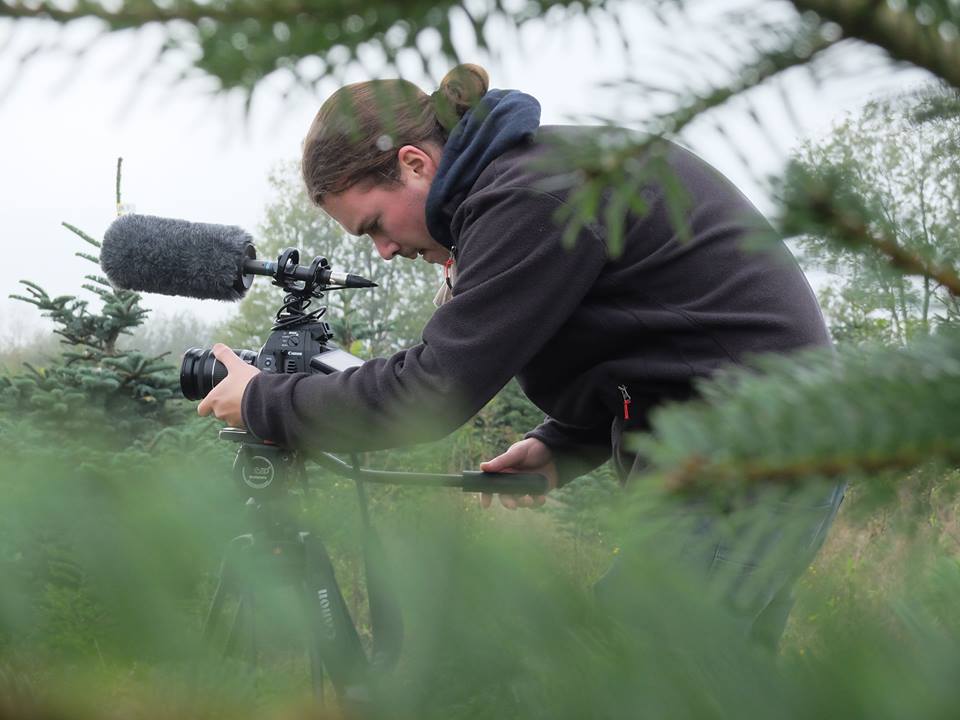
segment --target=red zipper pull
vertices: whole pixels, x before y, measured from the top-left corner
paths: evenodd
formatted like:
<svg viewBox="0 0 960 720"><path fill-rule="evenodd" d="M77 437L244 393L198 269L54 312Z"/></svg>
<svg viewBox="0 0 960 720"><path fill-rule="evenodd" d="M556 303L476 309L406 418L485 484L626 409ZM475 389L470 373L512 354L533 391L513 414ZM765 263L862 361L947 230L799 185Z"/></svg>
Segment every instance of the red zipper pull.
<svg viewBox="0 0 960 720"><path fill-rule="evenodd" d="M448 259L444 264L444 278L448 288L452 289L452 283L450 279L450 270L454 263L454 257L451 250L451 255Z"/></svg>
<svg viewBox="0 0 960 720"><path fill-rule="evenodd" d="M623 397L623 415L625 420L630 420L629 411L629 407L631 403L631 398L629 394L625 385L619 385L618 387Z"/></svg>

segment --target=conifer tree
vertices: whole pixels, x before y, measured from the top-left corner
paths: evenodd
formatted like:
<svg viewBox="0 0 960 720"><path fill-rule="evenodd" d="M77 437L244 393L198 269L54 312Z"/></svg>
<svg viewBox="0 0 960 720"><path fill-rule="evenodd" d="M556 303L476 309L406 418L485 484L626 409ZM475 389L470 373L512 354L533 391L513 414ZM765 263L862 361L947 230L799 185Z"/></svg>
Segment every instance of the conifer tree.
<svg viewBox="0 0 960 720"><path fill-rule="evenodd" d="M35 307L55 324L53 332L60 338L62 352L58 357L25 362L23 371L0 377L0 410L7 423L27 424L44 432L47 442L56 437L67 443L75 435L80 442L116 449L126 448L149 439L166 425L182 418L184 412L172 401L180 397L179 381L174 369L163 356L147 356L138 351L120 349L118 339L143 323L149 312L140 305L141 297L137 292L113 288L101 274L85 275L86 282L82 287L101 302L99 310L92 308L89 300L75 295L50 296L37 282L22 280L28 294L11 296ZM70 223L63 223L65 228L96 250L102 243ZM100 267L98 253L86 251L76 254ZM117 162L117 208L120 204L121 160Z"/></svg>

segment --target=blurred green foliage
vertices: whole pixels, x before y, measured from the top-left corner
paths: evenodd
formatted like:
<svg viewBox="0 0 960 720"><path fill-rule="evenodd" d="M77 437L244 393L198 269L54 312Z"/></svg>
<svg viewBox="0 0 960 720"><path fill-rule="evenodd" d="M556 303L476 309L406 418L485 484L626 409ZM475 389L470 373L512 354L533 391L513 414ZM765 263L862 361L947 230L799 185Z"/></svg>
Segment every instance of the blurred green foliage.
<svg viewBox="0 0 960 720"><path fill-rule="evenodd" d="M402 51L419 60L425 69L433 53L423 49L423 36L431 36L446 57L456 56L452 35L452 24L461 20L461 29L479 47L487 47L487 33L500 23L521 24L549 10L574 14L609 5L605 0L590 0L586 3L563 0L511 3L495 2L470 5L454 0L427 2L423 0L403 0L396 2L333 3L322 0L265 0L222 0L212 3L184 0L168 3L133 0L113 4L84 0L68 7L52 3L28 3L4 0L0 5L0 18L48 18L63 24L94 17L102 33L124 31L155 22L169 28L169 39L161 50L162 56L182 51L191 59L192 68L216 79L221 90L241 88L250 99L256 86L267 76L279 70L291 74L299 84L311 85L326 75L339 73L345 64L362 57L364 47L377 49L392 64ZM306 58L318 60L319 68L301 62Z"/></svg>
<svg viewBox="0 0 960 720"><path fill-rule="evenodd" d="M632 530L620 538L637 548L631 609L642 632L629 632L598 609L587 581L567 566L569 545L533 515L479 513L456 492L394 489L375 493L370 510L384 537L407 627L405 654L396 672L377 680L366 716L390 718L633 717L638 713L669 717L898 717L946 717L952 712L958 666L956 591L960 586L960 569L953 547L931 544L934 534L921 524L914 532L926 537L882 563L887 588L876 592L876 558L911 535L893 531L862 547L859 562L833 553L804 584L800 610L779 663L746 642L714 598L691 591L690 581L671 560L649 513L665 501L660 491L634 489L609 510L609 521ZM157 456L145 465L83 470L32 455L4 484L5 500L0 511L0 554L4 583L0 598L0 706L12 717L55 711L58 717L148 716L153 717L279 717L310 709L300 621L290 600L263 576L258 587L260 668L208 654L199 644L199 627L224 538L245 530L240 499L223 472L174 455ZM350 482L318 478L313 497L305 499L299 521L319 534L336 557L339 581L363 630L365 620L361 583L345 560L357 551L356 507ZM906 505L885 516L890 523L917 517Z"/></svg>

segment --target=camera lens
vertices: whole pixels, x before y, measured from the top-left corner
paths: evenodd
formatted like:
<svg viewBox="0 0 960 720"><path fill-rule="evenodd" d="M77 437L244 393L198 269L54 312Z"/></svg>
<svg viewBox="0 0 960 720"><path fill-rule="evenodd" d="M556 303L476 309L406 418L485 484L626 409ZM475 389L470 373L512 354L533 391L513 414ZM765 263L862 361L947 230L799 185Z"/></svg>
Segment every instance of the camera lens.
<svg viewBox="0 0 960 720"><path fill-rule="evenodd" d="M197 348L190 348L185 353L181 364L180 377L180 385L183 396L189 400L199 400L205 397L227 374L226 367L216 359L211 349ZM232 351L249 365L254 365L257 357L257 351L243 349L237 350Z"/></svg>

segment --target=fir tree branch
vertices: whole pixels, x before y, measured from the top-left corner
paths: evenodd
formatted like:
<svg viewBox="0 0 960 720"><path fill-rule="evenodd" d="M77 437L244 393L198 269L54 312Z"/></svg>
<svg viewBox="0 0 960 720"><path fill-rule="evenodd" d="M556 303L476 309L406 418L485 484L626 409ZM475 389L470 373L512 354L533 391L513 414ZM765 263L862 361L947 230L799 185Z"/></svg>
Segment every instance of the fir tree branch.
<svg viewBox="0 0 960 720"><path fill-rule="evenodd" d="M47 295L40 285L31 281L27 280L20 280L19 282L26 287L35 295L47 297Z"/></svg>
<svg viewBox="0 0 960 720"><path fill-rule="evenodd" d="M825 165L819 169L816 175L796 162L787 169L786 191L783 206L782 224L785 235L818 234L852 248L873 248L893 267L906 274L929 278L944 288L953 296L960 296L960 276L954 268L945 264L940 264L911 252L902 246L891 229L872 220L871 214L859 198L849 192L844 169Z"/></svg>
<svg viewBox="0 0 960 720"><path fill-rule="evenodd" d="M80 287L95 294L105 301L109 302L113 297L112 289L106 289L85 283Z"/></svg>
<svg viewBox="0 0 960 720"><path fill-rule="evenodd" d="M31 296L29 297L17 294L13 294L9 295L10 298L22 301L36 306L41 309L51 309L54 305L55 301L51 299L43 288L37 284L27 280L20 280L20 284L26 287Z"/></svg>
<svg viewBox="0 0 960 720"><path fill-rule="evenodd" d="M351 18L368 16L372 11L376 21L371 28L340 33L337 42L352 47L366 41L384 42L381 34L399 21L409 28L432 27L441 32L442 52L451 58L457 55L451 43L449 21L445 18L453 9L464 11L462 3L455 0L428 2L421 0L395 0L391 2L371 3L365 0L225 0L215 3L181 0L167 4L124 1L110 8L99 2L79 0L70 8L48 1L26 3L21 0L0 0L0 18L25 19L45 19L64 24L87 18L97 19L107 24L111 30L121 30L156 23L166 24L181 21L193 26L209 21L230 25L253 22L268 27L274 23L309 23L317 26L316 51L331 40L322 33L324 26L349 24ZM491 5L488 13L470 17L473 28L478 30L489 15L500 14L519 24L554 7L586 13L593 9L606 7L609 0L539 0L536 14L531 14L530 8L522 6L511 10L499 2ZM416 47L416 32L407 32L405 47ZM444 20L438 25L434 18L437 10L443 11ZM482 45L485 41L483 32L474 36ZM394 54L396 49L383 43L384 50Z"/></svg>
<svg viewBox="0 0 960 720"><path fill-rule="evenodd" d="M890 265L909 275L915 275L928 278L938 283L954 296L960 296L960 278L954 268L944 265L939 265L909 252L898 243L893 235L872 233L862 219L846 217L832 206L812 209L822 211L822 217L834 219L839 230L844 233L849 244L853 246L872 246L890 261Z"/></svg>
<svg viewBox="0 0 960 720"><path fill-rule="evenodd" d="M588 179L603 178L631 163L663 134L676 135L702 114L722 106L730 100L764 84L787 70L809 64L815 57L837 44L841 40L825 38L818 26L806 26L789 36L779 48L762 54L752 62L743 66L736 79L729 84L715 87L708 91L689 98L678 109L655 118L650 124L659 130L646 137L632 142L626 141L615 147L602 150L593 147L584 149L576 159L581 162L583 172ZM573 147L561 146L569 152L573 152Z"/></svg>
<svg viewBox="0 0 960 720"><path fill-rule="evenodd" d="M41 302L37 297L31 298L16 294L12 294L7 297L18 300L40 307L41 306Z"/></svg>
<svg viewBox="0 0 960 720"><path fill-rule="evenodd" d="M282 2L256 2L250 1L210 4L186 1L162 7L152 2L125 2L115 9L109 9L100 3L82 0L69 9L50 2L26 4L17 0L13 2L0 2L0 17L8 17L16 19L48 19L60 23L68 23L84 18L94 18L104 21L112 28L118 29L141 26L150 23L167 23L175 21L183 21L193 24L205 19L223 22L233 22L249 18L267 22L287 20L301 13L312 12L337 12L350 13L364 10L363 3L356 0L336 0L320 3L306 3L293 0Z"/></svg>
<svg viewBox="0 0 960 720"><path fill-rule="evenodd" d="M765 356L755 359L753 368L732 369L699 386L703 400L660 408L652 417L653 434L636 437L632 443L650 462L651 472L662 475L671 489L679 491L719 484L746 484L762 481L793 483L816 477L846 477L914 468L931 461L960 463L960 417L955 410L960 398L960 335L946 332L903 348L875 347L866 352L860 347L845 347L835 354L826 351L810 352L793 357Z"/></svg>
<svg viewBox="0 0 960 720"><path fill-rule="evenodd" d="M940 33L938 20L953 23L955 29L960 31L960 13L949 11L949 5L944 4L945 13L942 18L935 16L925 25L918 17L919 2L907 2L901 11L884 0L792 0L793 5L800 11L813 11L821 17L839 25L847 37L855 37L883 48L893 57L926 69L956 87L960 87L960 39ZM936 12L930 3L923 3L930 13Z"/></svg>
<svg viewBox="0 0 960 720"><path fill-rule="evenodd" d="M909 471L934 459L953 464L960 464L960 445L937 440L924 447L896 448L888 454L865 456L842 454L830 457L810 457L783 464L766 461L735 463L712 462L700 456L692 456L679 468L665 475L665 486L669 491L680 493L706 487L716 488L719 483L734 485L743 483L772 482L794 484L814 478L839 478L862 474L871 475L895 471Z"/></svg>
<svg viewBox="0 0 960 720"><path fill-rule="evenodd" d="M566 246L572 246L581 230L596 219L602 195L612 187L604 212L608 234L606 239L611 255L616 256L622 250L622 223L628 210L642 216L647 210L640 188L649 183L659 184L666 193L668 210L677 233L682 237L688 234L686 211L689 201L685 190L661 155L661 137L676 135L702 115L760 86L792 68L808 65L815 57L842 41L825 35L819 24L803 23L798 27L791 27L777 48L762 52L751 62L741 68L736 79L728 84L715 86L707 92L693 94L674 111L652 119L647 134L639 136L612 127L602 143L566 142L556 141L556 159L547 169L559 170L573 164L579 172L560 176L558 182L576 186L567 204L558 213L557 222L565 228L563 239Z"/></svg>
<svg viewBox="0 0 960 720"><path fill-rule="evenodd" d="M46 368L39 368L39 369L30 363L25 361L23 364L31 374L32 373L37 379L43 380L46 376Z"/></svg>
<svg viewBox="0 0 960 720"><path fill-rule="evenodd" d="M842 40L826 38L818 26L804 28L793 35L778 49L763 54L753 62L741 68L737 79L728 85L714 87L710 92L690 100L685 106L657 120L667 133L678 133L703 114L725 104L733 98L742 95L793 68L810 64L816 57Z"/></svg>
<svg viewBox="0 0 960 720"><path fill-rule="evenodd" d="M63 226L93 246L99 248L101 247L101 243L93 238L89 235L75 226L66 222L62 222ZM75 253L79 256L84 257L88 259L93 256L83 255L79 253ZM99 263L99 259L95 259L94 262Z"/></svg>
<svg viewBox="0 0 960 720"><path fill-rule="evenodd" d="M112 291L113 289L109 282L108 279L103 276L99 275L85 275L84 278L101 286Z"/></svg>

